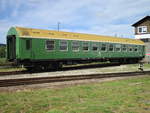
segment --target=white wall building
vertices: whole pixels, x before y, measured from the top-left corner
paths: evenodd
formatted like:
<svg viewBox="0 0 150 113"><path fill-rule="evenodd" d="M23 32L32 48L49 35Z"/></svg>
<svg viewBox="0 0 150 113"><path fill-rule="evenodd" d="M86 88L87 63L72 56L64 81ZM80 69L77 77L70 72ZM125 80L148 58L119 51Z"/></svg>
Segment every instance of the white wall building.
<svg viewBox="0 0 150 113"><path fill-rule="evenodd" d="M139 39L143 41L144 43L145 41L146 49L146 56L145 60L146 62L150 62L150 16L147 16L143 18L132 25L135 29L134 31L135 35L135 39Z"/></svg>

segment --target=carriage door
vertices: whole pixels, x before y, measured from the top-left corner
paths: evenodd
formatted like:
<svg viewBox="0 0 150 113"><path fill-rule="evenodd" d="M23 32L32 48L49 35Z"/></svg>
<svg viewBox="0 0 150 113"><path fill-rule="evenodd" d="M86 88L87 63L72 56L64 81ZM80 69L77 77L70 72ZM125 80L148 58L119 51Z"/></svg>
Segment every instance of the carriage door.
<svg viewBox="0 0 150 113"><path fill-rule="evenodd" d="M30 60L31 56L32 46L32 39L26 39L25 45L26 53L25 54L26 58L29 58Z"/></svg>
<svg viewBox="0 0 150 113"><path fill-rule="evenodd" d="M13 35L9 35L11 36L7 36L7 59L10 61L14 61L12 60L16 59L16 37Z"/></svg>

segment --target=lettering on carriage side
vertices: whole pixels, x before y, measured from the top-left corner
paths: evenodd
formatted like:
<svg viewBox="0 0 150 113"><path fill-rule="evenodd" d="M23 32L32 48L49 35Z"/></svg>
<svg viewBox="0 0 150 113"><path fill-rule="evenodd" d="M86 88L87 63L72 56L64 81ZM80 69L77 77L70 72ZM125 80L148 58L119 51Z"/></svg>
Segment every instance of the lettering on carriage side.
<svg viewBox="0 0 150 113"><path fill-rule="evenodd" d="M30 34L27 30L23 30L22 33L23 36L30 36Z"/></svg>
<svg viewBox="0 0 150 113"><path fill-rule="evenodd" d="M35 34L40 34L40 32L35 31L31 32Z"/></svg>

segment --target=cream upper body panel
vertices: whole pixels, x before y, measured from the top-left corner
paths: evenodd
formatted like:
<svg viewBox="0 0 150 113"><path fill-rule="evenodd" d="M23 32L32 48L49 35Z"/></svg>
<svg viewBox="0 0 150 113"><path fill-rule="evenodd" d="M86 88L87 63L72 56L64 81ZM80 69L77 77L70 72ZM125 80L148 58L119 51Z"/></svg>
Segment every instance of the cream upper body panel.
<svg viewBox="0 0 150 113"><path fill-rule="evenodd" d="M118 43L127 44L131 44L140 45L144 45L144 42L143 42L139 40L132 39L126 38L120 38L108 36L95 35L91 34L89 34L76 33L70 32L56 31L50 30L34 29L30 28L16 27L15 27L19 35L19 37L24 38L37 38L52 39L56 39L73 40L87 41L104 42Z"/></svg>

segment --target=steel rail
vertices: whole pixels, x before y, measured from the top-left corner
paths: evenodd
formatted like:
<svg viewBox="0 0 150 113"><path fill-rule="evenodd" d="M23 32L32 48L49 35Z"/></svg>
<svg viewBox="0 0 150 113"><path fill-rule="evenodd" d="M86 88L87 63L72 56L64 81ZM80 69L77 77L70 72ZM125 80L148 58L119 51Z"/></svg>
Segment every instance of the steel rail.
<svg viewBox="0 0 150 113"><path fill-rule="evenodd" d="M43 77L27 78L11 79L6 79L0 80L0 87L16 86L23 85L37 84L46 83L60 82L71 81L79 80L94 79L107 78L114 77L118 77L133 76L146 75L150 75L150 71L145 71L143 72L127 72L117 73L113 73L97 74L83 75L79 75L63 76L59 76L47 77Z"/></svg>

